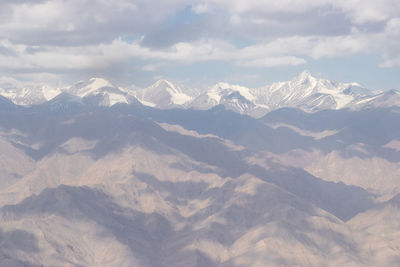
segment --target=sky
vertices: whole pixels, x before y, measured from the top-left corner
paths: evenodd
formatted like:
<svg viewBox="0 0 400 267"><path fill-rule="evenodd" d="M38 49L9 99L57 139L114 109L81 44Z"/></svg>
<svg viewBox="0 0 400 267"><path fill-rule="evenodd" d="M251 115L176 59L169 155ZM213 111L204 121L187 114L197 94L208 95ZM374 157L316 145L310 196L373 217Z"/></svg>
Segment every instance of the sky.
<svg viewBox="0 0 400 267"><path fill-rule="evenodd" d="M394 0L244 0L22 0L0 0L0 77L11 77L18 80L61 85L100 76L120 85L147 86L162 78L190 86L208 86L220 81L251 87L266 85L278 81L288 80L307 69L315 76L343 82L356 82L371 89L400 89L400 0Z"/></svg>

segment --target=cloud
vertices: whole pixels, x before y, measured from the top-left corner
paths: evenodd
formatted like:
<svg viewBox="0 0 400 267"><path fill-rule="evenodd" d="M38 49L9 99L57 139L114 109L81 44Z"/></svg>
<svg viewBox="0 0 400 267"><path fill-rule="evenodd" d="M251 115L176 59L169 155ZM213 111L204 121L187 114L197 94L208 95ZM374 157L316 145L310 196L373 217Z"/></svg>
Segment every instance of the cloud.
<svg viewBox="0 0 400 267"><path fill-rule="evenodd" d="M395 24L385 34L363 34L355 31L352 35L334 36L295 36L276 39L239 48L228 41L213 39L203 39L192 42L180 42L165 48L154 49L143 46L140 39L130 42L118 38L109 43L73 47L57 46L42 46L36 50L29 46L14 44L6 40L0 42L9 51L9 55L0 55L1 62L0 67L5 67L17 69L40 70L54 70L58 72L62 69L106 69L128 61L138 59L142 62L151 61L140 68L145 71L155 71L166 62L173 62L181 64L190 64L200 62L214 61L229 62L237 66L248 67L294 66L306 63L305 57L310 57L315 59L341 57L361 53L368 53L383 44L382 40L393 38L393 31ZM392 44L385 42L387 58L391 54L395 54L398 49L395 42L391 40Z"/></svg>
<svg viewBox="0 0 400 267"><path fill-rule="evenodd" d="M398 0L365 1L357 0L292 0L272 1L246 0L166 0L162 1L146 0L84 0L13 0L5 0L0 2L0 71L18 75L36 73L43 77L75 73L109 73L114 75L123 65L138 72L162 75L163 66L183 66L206 62L222 62L237 68L267 68L307 64L308 59L340 58L358 55L371 56L381 59L380 67L391 68L400 66L400 4Z"/></svg>
<svg viewBox="0 0 400 267"><path fill-rule="evenodd" d="M326 13L333 12L341 12L355 23L360 24L387 20L394 16L398 16L400 11L400 3L396 0L382 0L378 1L372 0L292 0L270 1L246 0L248 1L238 0L203 0L193 6L193 11L200 13L220 12L221 10L225 10L232 15L239 16L244 19L256 15L267 16L273 14L304 14L312 10L316 16Z"/></svg>
<svg viewBox="0 0 400 267"><path fill-rule="evenodd" d="M142 70L146 71L153 72L157 70L164 64L160 63L157 63L159 64L147 64L141 67Z"/></svg>
<svg viewBox="0 0 400 267"><path fill-rule="evenodd" d="M389 21L386 27L384 32L379 40L380 40L383 48L383 62L381 62L379 66L385 68L400 67L400 50L399 46L400 40L400 18L396 18Z"/></svg>
<svg viewBox="0 0 400 267"><path fill-rule="evenodd" d="M369 42L373 38L368 38L368 36L358 35L349 35L347 36L337 36L329 38L319 38L315 39L314 44L310 49L309 55L315 59L326 58L344 57L344 56L357 54L362 53L367 53L374 44Z"/></svg>
<svg viewBox="0 0 400 267"><path fill-rule="evenodd" d="M271 43L264 46L256 45L239 49L228 42L220 40L202 40L190 43L186 42L177 43L167 48L158 50L154 50L143 46L137 41L129 43L119 38L108 44L103 44L78 47L51 47L44 46L37 51L29 51L25 45L16 45L4 40L15 56L0 56L1 61L0 66L4 67L8 66L17 69L23 69L27 70L42 69L60 71L60 69L105 69L111 67L116 64L135 59L157 61L159 62L146 64L141 68L146 71L153 71L162 65L162 61L178 62L184 64L189 64L198 62L215 61L234 62L237 66L256 67L263 67L289 65L297 65L305 62L304 60L293 56L286 56L291 51L284 47L279 47L280 44Z"/></svg>
<svg viewBox="0 0 400 267"><path fill-rule="evenodd" d="M282 57L260 58L250 60L246 61L240 61L235 64L239 66L250 67L267 67L288 66L294 66L306 63L305 59L293 56L284 56Z"/></svg>
<svg viewBox="0 0 400 267"><path fill-rule="evenodd" d="M8 11L2 14L0 29L0 38L6 38L14 42L41 45L72 45L91 44L102 42L110 42L118 36L129 35L140 35L147 34L161 26L168 17L182 8L186 2L182 0L173 0L156 2L141 0L137 1L119 0L112 1L78 0L49 0L47 1L22 1L3 3L1 7Z"/></svg>
<svg viewBox="0 0 400 267"><path fill-rule="evenodd" d="M332 1L332 6L336 7L340 9L356 24L362 24L378 22L390 20L393 17L399 16L400 12L400 2L396 0L383 0L377 1L369 0L365 1L359 0L339 0L337 1Z"/></svg>

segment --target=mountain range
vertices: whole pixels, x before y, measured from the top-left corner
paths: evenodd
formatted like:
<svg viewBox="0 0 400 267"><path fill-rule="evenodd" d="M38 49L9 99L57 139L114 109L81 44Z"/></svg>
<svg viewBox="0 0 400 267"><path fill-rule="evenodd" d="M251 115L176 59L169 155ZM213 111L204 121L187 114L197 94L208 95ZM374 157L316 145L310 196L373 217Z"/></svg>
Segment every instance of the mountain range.
<svg viewBox="0 0 400 267"><path fill-rule="evenodd" d="M314 77L307 71L303 71L300 75L287 82L280 82L257 88L249 88L222 82L205 89L200 89L177 86L166 80L160 80L148 87L142 89L134 87L123 88L115 85L102 78L93 78L85 82L81 81L73 85L62 88L53 88L43 85L37 85L21 84L15 80L4 78L0 79L0 94L8 98L16 104L23 105L31 105L40 104L53 98L60 93L68 93L79 97L86 101L98 106L111 106L117 103L133 103L138 101L144 105L161 109L178 108L190 108L204 110L220 105L233 111L259 118L271 111L284 107L295 107L309 112L313 112L326 109L339 109L343 108L358 109L370 106L386 106L399 105L399 91L394 90L386 92L375 91L367 89L356 83L342 83Z"/></svg>
<svg viewBox="0 0 400 267"><path fill-rule="evenodd" d="M397 91L373 92L355 84L342 84L312 77L307 71L292 80L255 89L221 83L203 91L177 86L164 79L145 89L121 88L101 78L96 78L61 89L33 85L17 84L15 80L2 79L0 102L0 266L265 266L397 266L400 261L400 118L399 95Z"/></svg>

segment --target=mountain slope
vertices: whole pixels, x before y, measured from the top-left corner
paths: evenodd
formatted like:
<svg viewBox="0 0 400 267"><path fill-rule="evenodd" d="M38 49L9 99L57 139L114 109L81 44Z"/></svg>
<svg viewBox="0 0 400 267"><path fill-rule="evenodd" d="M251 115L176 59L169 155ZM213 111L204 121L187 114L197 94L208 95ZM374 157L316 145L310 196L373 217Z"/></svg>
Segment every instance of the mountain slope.
<svg viewBox="0 0 400 267"><path fill-rule="evenodd" d="M274 83L270 85L257 88L250 88L221 82L204 90L192 88L177 86L166 80L160 80L147 88L139 89L132 86L128 90L114 85L102 78L93 78L87 81L82 81L70 86L62 88L51 88L47 86L35 84L30 85L19 82L10 78L0 78L0 94L10 99L16 104L27 105L40 104L53 98L60 93L64 92L84 98L87 103L98 106L111 106L117 103L141 103L148 106L164 109L177 108L191 108L203 110L222 105L226 108L241 114L245 114L257 118L264 116L268 112L284 107L292 107L299 108L308 112L315 112L320 110L349 108L356 109L384 106L400 106L397 91L383 92L375 92L362 87L356 83L342 83L314 77L307 71L303 71L300 75L289 81Z"/></svg>
<svg viewBox="0 0 400 267"><path fill-rule="evenodd" d="M352 104L351 108L356 109L370 108L385 107L399 107L400 105L400 91L396 90L391 90L389 91L380 93L380 94L362 98L362 99L354 101L353 106Z"/></svg>
<svg viewBox="0 0 400 267"><path fill-rule="evenodd" d="M27 83L21 82L11 78L5 77L0 77L0 95L5 97L9 99L14 103L20 105L35 105L43 103L53 98L61 92L61 90L53 88L43 84Z"/></svg>
<svg viewBox="0 0 400 267"><path fill-rule="evenodd" d="M368 233L368 243L375 242L377 250L375 252L377 258L387 258L387 265L398 265L400 258L400 230L400 195L396 195L391 199L383 203L379 204L374 208L358 215L352 219L349 223L353 228L362 230ZM394 253L388 253L388 248L390 248Z"/></svg>
<svg viewBox="0 0 400 267"><path fill-rule="evenodd" d="M189 105L191 108L205 110L203 109L208 109L218 105L222 105L226 108L241 114L247 114L257 116L264 113L269 110L269 107L262 104L256 104L256 97L251 93L249 88L244 87L235 85L231 85L227 83L218 83L205 92L204 92L194 99Z"/></svg>
<svg viewBox="0 0 400 267"><path fill-rule="evenodd" d="M104 79L100 78L91 78L89 81L76 83L76 84L68 88L65 88L63 91L76 96L83 98L83 101L89 104L97 106L111 106L117 103L138 103L134 96L130 94L127 90L113 85L108 81Z"/></svg>
<svg viewBox="0 0 400 267"><path fill-rule="evenodd" d="M114 86L108 81L102 78L92 78L87 81L82 81L68 87L60 88L53 88L43 85L35 85L23 84L17 81L3 78L6 82L0 82L0 95L1 95L11 100L16 104L25 106L36 105L49 101L62 93L65 93L76 96L83 99L87 103L97 106L111 106L117 103L137 103L137 101L133 95L123 88Z"/></svg>
<svg viewBox="0 0 400 267"><path fill-rule="evenodd" d="M304 71L297 77L287 82L275 83L268 87L256 89L254 93L265 102L268 102L272 108L283 107L299 107L305 110L314 111L324 109L339 109L344 107L356 98L357 98L374 94L372 92L355 84L345 84L317 78L313 77L308 71Z"/></svg>
<svg viewBox="0 0 400 267"><path fill-rule="evenodd" d="M356 84L346 84L313 77L308 71L305 71L290 81L284 82L274 83L268 86L257 88L250 88L224 83L220 83L212 87L193 100L190 106L194 108L203 109L207 109L219 105L224 105L226 108L242 114L247 114L256 117L260 117L264 115L268 112L283 107L296 107L304 110L313 112L325 109L340 109L349 106L363 98L371 96L375 93Z"/></svg>
<svg viewBox="0 0 400 267"><path fill-rule="evenodd" d="M143 89L135 91L134 94L141 103L153 107L162 108L181 107L183 106L192 100L192 97L184 93L181 88L174 85L170 82L166 80L160 80L151 86Z"/></svg>
<svg viewBox="0 0 400 267"><path fill-rule="evenodd" d="M6 160L0 167L0 173L8 176L0 188L0 261L2 266L10 263L30 265L175 266L229 266L298 265L309 266L368 265L383 266L392 264L397 254L397 236L393 234L391 246L383 246L380 237L351 222L360 215L367 221L377 202L390 195L376 195L360 187L342 180L332 181L323 176L317 177L305 171L300 151L320 153L318 157L311 158L314 162L330 153L348 153L351 147L362 146L367 148L350 155L361 159L376 157L397 163L399 159L395 152L396 143L389 143L400 135L397 109L333 110L309 113L296 109L284 109L272 112L262 119L256 119L227 110L220 106L208 110L176 109L161 110L140 105L119 103L110 107L91 105L78 96L64 93L39 106L20 108L5 100L5 108L0 110L0 159ZM297 166L283 159L289 154L294 155ZM387 234L396 233L395 224L387 224ZM376 224L377 230L382 223L378 220ZM393 217L399 212L393 209Z"/></svg>

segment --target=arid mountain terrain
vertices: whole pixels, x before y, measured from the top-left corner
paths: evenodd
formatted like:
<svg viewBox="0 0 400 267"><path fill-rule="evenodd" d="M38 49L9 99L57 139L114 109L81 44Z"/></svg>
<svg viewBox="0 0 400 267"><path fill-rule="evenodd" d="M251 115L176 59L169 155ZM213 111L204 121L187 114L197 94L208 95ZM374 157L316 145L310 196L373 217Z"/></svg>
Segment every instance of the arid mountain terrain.
<svg viewBox="0 0 400 267"><path fill-rule="evenodd" d="M220 84L207 91L190 94L166 81L160 82L150 88L134 91L117 87L104 80L92 80L61 91L51 98L41 98L40 104L15 105L17 97L0 97L0 266L396 266L400 262L400 110L397 91L374 93L355 84L340 84L316 79L306 72L289 82L269 87L264 91ZM236 107L253 107L246 111ZM199 108L198 103L211 104Z"/></svg>

